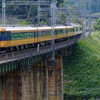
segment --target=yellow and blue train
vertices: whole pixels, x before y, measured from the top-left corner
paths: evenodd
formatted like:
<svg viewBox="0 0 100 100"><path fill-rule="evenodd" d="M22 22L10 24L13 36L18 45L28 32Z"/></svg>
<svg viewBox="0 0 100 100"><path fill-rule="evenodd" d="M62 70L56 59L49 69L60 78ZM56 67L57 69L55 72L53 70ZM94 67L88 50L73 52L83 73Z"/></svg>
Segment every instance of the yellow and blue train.
<svg viewBox="0 0 100 100"><path fill-rule="evenodd" d="M16 50L23 49L31 47L37 47L38 43L39 44L41 45L39 46L48 45L50 44L52 39L52 35L51 31L52 31L52 27L47 27L49 26L43 27L34 27L28 26L30 27L0 27L0 50L3 51L3 50L7 51ZM55 42L63 41L71 37L78 36L82 34L82 26L80 25L74 25L70 26L55 26L53 29L55 31L54 34L55 32L54 36Z"/></svg>

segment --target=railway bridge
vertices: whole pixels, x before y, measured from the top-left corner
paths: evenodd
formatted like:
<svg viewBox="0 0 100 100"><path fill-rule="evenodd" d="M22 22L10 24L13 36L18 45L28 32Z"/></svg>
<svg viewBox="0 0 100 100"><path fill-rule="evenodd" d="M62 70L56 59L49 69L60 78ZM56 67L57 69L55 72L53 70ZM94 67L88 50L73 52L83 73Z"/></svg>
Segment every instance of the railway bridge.
<svg viewBox="0 0 100 100"><path fill-rule="evenodd" d="M74 44L80 39L80 36L76 37L74 37L71 39L57 43L55 43L55 49L56 61L57 62L51 61L51 56L52 50L51 45L45 46L38 48L32 48L24 50L18 51L2 54L0 54L0 100L63 100L63 74L62 61L62 57L63 55L66 56L71 54L72 46Z"/></svg>

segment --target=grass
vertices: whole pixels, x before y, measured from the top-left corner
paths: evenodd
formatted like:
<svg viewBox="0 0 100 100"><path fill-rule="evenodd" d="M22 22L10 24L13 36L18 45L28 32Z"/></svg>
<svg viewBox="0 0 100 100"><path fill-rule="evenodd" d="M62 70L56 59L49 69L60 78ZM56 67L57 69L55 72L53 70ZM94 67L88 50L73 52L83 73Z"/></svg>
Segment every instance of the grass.
<svg viewBox="0 0 100 100"><path fill-rule="evenodd" d="M74 47L72 56L66 57L63 58L64 75L64 93L70 96L82 96L86 95L90 97L99 96L100 94L100 32L96 32L87 38L79 41Z"/></svg>

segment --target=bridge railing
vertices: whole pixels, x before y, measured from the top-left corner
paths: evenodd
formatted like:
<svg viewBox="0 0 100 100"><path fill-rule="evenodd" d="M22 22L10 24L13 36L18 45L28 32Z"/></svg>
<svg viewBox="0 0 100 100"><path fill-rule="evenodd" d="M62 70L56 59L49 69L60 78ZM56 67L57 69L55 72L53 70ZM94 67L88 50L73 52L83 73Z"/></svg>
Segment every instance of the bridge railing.
<svg viewBox="0 0 100 100"><path fill-rule="evenodd" d="M51 45L43 47L42 47L30 49L18 51L8 53L4 54L1 54L0 57L0 64L7 63L13 61L19 60L25 58L30 57L30 55L33 56L35 56L47 53L52 51ZM80 38L76 38L66 41L58 43L55 44L55 50L70 46L71 45L75 43L76 43L76 41Z"/></svg>

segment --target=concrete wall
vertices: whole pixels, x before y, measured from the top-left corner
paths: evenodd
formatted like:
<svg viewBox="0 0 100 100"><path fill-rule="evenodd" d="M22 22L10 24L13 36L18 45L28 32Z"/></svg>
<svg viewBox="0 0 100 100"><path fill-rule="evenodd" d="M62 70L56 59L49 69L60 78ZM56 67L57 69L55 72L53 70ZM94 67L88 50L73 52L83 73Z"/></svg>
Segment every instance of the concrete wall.
<svg viewBox="0 0 100 100"><path fill-rule="evenodd" d="M24 70L20 70L1 76L0 77L0 100L62 100L62 82L62 60L61 56L58 56L57 59L57 66L54 67L50 66L47 65L47 60L44 61L34 65L31 67L27 68Z"/></svg>

